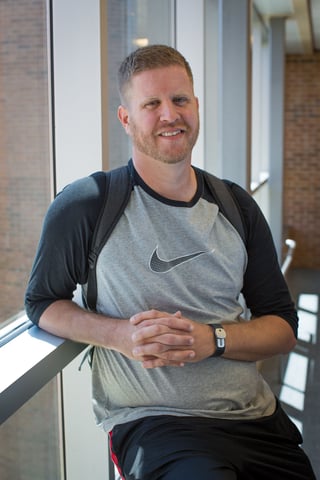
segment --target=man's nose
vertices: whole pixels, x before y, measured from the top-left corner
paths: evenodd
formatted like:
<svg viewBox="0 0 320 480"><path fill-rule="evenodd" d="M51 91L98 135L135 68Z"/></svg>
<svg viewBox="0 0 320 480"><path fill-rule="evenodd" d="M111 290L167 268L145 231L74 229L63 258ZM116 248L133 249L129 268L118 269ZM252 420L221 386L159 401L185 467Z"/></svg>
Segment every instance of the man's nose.
<svg viewBox="0 0 320 480"><path fill-rule="evenodd" d="M175 105L172 101L163 101L161 104L160 116L160 120L163 122L173 123L174 122L179 118L179 114Z"/></svg>

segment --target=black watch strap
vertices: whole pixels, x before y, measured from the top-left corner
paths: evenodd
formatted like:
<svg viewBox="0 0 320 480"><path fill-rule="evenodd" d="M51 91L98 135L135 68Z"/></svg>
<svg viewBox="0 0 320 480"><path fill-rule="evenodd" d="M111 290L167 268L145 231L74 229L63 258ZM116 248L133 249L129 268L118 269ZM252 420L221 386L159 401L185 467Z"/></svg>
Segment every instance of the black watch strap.
<svg viewBox="0 0 320 480"><path fill-rule="evenodd" d="M215 352L210 356L214 357L218 357L221 356L225 352L226 338L226 332L222 325L220 324L209 324L213 331L213 336L215 341L215 345L216 347Z"/></svg>

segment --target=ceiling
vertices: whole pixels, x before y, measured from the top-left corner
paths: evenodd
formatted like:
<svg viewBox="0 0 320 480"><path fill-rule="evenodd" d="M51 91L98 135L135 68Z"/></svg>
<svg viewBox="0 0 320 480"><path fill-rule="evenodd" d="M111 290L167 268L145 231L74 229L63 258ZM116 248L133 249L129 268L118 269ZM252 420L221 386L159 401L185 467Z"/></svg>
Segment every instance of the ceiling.
<svg viewBox="0 0 320 480"><path fill-rule="evenodd" d="M271 17L284 17L286 20L286 53L291 54L311 54L320 51L320 0L253 0L254 5L256 10L265 22L267 23Z"/></svg>

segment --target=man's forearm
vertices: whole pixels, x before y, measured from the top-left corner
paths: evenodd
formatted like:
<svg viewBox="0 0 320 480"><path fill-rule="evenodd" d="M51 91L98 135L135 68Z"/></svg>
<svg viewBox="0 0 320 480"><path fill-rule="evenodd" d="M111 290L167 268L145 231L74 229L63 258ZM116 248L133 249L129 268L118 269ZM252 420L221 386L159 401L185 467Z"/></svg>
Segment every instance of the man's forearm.
<svg viewBox="0 0 320 480"><path fill-rule="evenodd" d="M39 322L39 327L55 335L78 342L115 349L118 349L118 344L124 341L124 328L132 330L128 320L122 320L111 318L85 310L72 301L66 300L58 300L51 304L43 313Z"/></svg>
<svg viewBox="0 0 320 480"><path fill-rule="evenodd" d="M286 354L294 348L296 341L292 328L287 322L278 316L271 315L267 315L262 317L254 319L250 321L246 321L235 324L232 323L223 325L227 333L226 343L225 358L248 361L256 361L266 359L278 354Z"/></svg>

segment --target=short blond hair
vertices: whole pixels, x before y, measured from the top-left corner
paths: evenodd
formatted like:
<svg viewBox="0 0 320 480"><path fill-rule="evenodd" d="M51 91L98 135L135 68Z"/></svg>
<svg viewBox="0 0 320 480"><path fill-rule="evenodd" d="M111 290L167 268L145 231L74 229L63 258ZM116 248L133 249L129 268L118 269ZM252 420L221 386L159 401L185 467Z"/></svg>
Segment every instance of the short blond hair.
<svg viewBox="0 0 320 480"><path fill-rule="evenodd" d="M138 73L145 71L168 66L177 65L182 66L186 71L193 85L193 76L191 68L189 64L182 54L172 47L165 45L149 45L151 46L141 47L134 51L125 58L121 64L118 71L118 85L121 101L124 100L126 90L133 76Z"/></svg>

